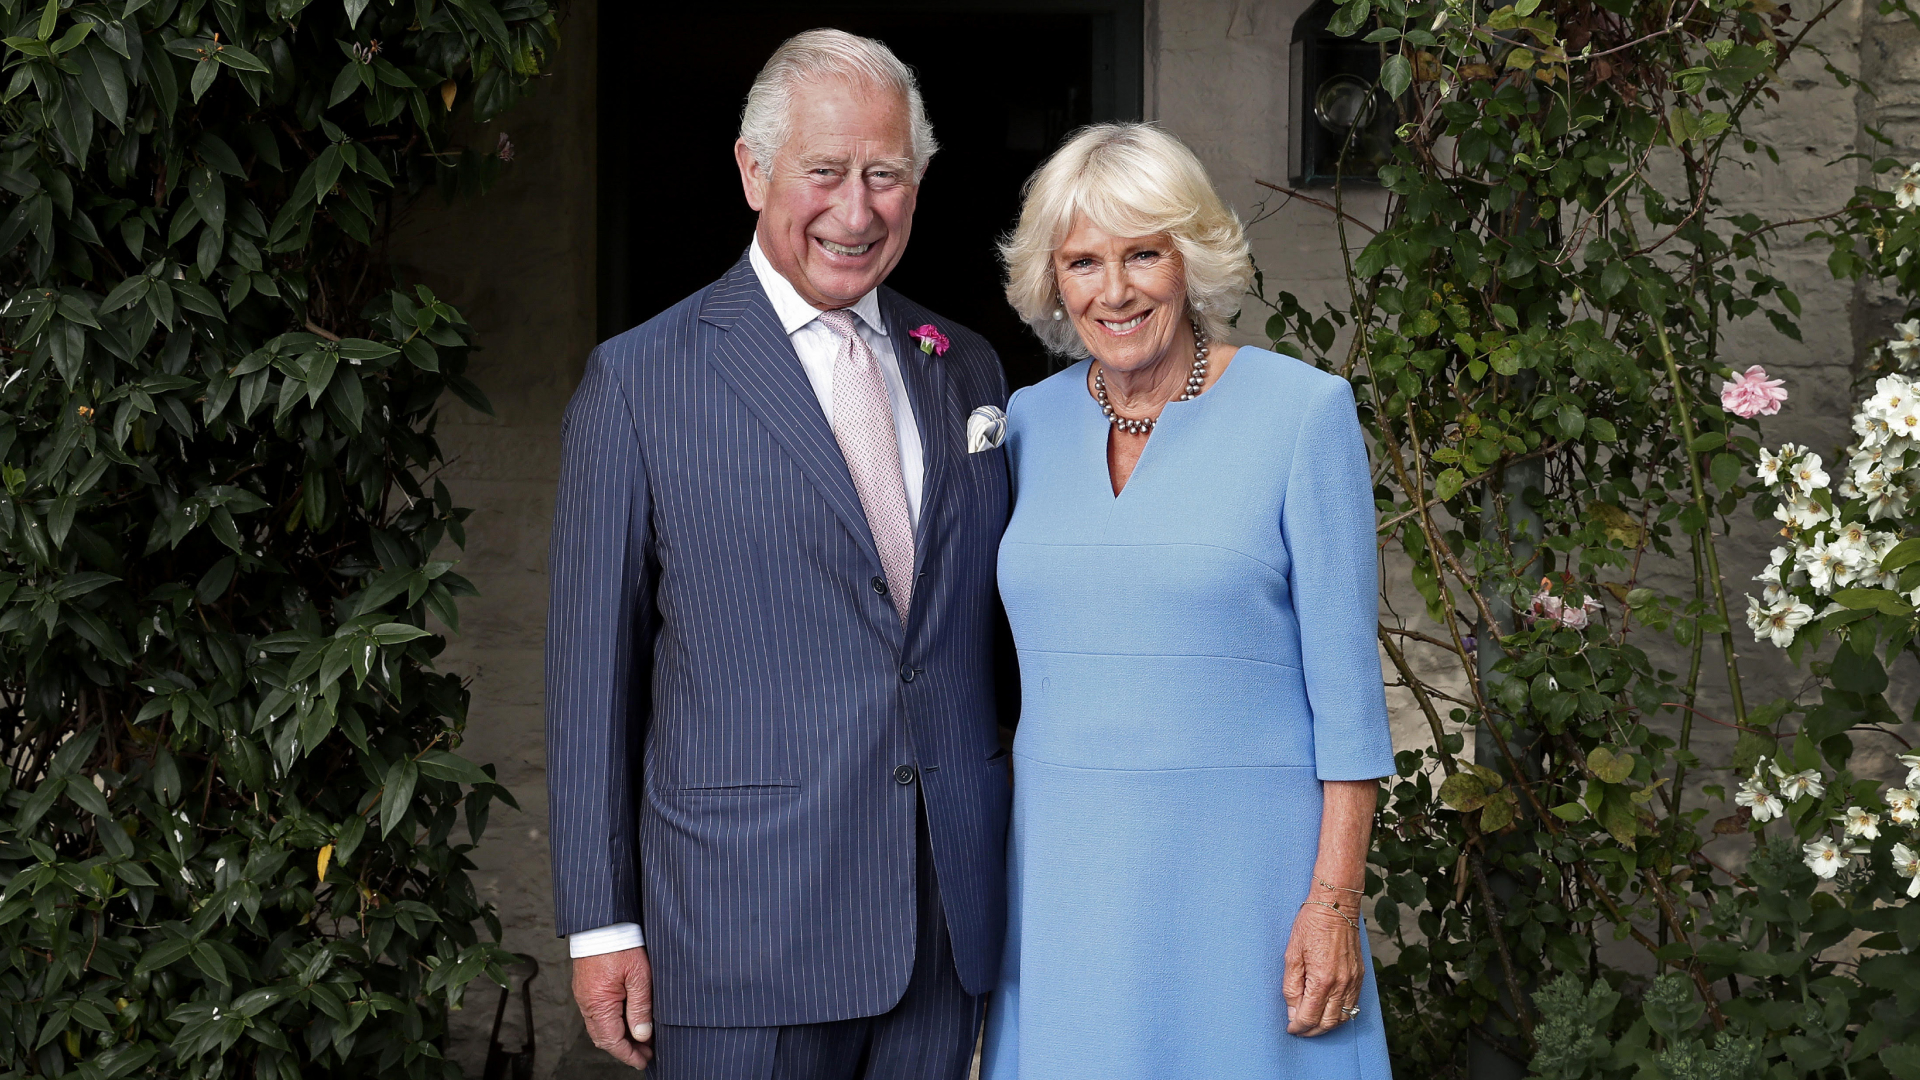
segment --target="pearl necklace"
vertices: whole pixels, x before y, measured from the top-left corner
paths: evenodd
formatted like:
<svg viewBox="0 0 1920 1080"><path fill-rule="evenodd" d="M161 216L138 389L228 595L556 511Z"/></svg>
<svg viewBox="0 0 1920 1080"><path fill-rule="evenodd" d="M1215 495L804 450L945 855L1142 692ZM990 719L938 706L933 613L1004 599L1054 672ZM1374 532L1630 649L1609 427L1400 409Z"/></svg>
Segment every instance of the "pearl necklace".
<svg viewBox="0 0 1920 1080"><path fill-rule="evenodd" d="M1120 416L1110 401L1106 389L1103 370L1096 360L1095 366L1094 385L1096 399L1103 413L1115 429L1130 434L1150 434L1157 424L1157 417L1133 419ZM1175 401L1191 400L1200 394L1204 384L1207 368L1208 341L1196 320L1190 322L1195 342L1195 361L1183 392Z"/></svg>

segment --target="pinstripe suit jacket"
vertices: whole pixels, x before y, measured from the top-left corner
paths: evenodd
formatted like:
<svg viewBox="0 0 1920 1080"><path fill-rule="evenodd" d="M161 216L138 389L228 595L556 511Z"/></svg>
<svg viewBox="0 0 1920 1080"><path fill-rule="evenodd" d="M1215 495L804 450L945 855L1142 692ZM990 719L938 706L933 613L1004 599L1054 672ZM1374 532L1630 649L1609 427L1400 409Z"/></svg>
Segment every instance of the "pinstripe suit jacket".
<svg viewBox="0 0 1920 1080"><path fill-rule="evenodd" d="M998 356L980 337L883 288L880 306L894 340L926 454L916 582L906 627L879 588L883 569L842 454L771 304L745 258L715 284L595 350L564 419L563 464L551 546L546 691L550 831L559 933L626 921L642 923L653 965L656 1021L695 1026L778 1026L879 1014L904 993L915 956L915 785L895 780L901 765L918 769L958 974L974 994L995 984L1005 924L1004 853L1011 786L996 734L995 557L1010 505L1004 451L965 452L965 419L974 407L1007 403ZM953 344L939 359L908 346L906 330L931 321Z"/></svg>

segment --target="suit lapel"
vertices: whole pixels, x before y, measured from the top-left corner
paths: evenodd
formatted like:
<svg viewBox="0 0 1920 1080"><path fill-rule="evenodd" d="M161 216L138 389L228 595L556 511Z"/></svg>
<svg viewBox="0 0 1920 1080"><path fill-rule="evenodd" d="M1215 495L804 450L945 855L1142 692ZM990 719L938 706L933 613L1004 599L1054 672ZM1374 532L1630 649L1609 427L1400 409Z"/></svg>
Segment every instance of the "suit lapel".
<svg viewBox="0 0 1920 1080"><path fill-rule="evenodd" d="M919 523L916 533L916 574L923 566L947 479L962 445L962 414L943 358L922 352L917 342L907 336L910 318L897 294L884 288L880 294L881 308L901 371L922 443L924 468Z"/></svg>
<svg viewBox="0 0 1920 1080"><path fill-rule="evenodd" d="M702 309L701 320L723 329L710 355L711 362L755 415L796 461L866 553L876 570L880 565L877 549L841 450L818 403L818 398L749 263L744 256L714 287Z"/></svg>

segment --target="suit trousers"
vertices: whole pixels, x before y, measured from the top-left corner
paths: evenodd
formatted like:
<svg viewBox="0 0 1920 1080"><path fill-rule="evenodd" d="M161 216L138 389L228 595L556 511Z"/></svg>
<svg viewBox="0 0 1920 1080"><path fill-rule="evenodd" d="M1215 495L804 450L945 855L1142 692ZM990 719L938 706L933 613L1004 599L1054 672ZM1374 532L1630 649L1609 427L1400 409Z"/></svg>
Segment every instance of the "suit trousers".
<svg viewBox="0 0 1920 1080"><path fill-rule="evenodd" d="M966 1080L977 1038L982 999L966 992L956 971L931 848L924 803L918 813L916 860L918 929L914 965L905 994L893 1008L881 1015L812 1024L750 1028L655 1025L655 1056L647 1080Z"/></svg>

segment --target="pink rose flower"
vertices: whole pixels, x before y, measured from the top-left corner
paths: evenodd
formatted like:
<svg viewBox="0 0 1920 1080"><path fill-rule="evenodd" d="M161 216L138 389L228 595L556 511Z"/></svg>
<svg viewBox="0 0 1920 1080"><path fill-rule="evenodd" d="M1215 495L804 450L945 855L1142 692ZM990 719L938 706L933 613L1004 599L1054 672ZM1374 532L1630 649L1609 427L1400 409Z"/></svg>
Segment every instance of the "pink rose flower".
<svg viewBox="0 0 1920 1080"><path fill-rule="evenodd" d="M923 352L942 357L950 347L950 340L932 324L925 324L909 332L909 337L918 342Z"/></svg>
<svg viewBox="0 0 1920 1080"><path fill-rule="evenodd" d="M1788 393L1784 388L1784 380L1777 379L1769 380L1762 366L1754 365L1733 380L1722 383L1721 400L1726 410L1744 419L1750 419L1756 416L1777 414L1782 403L1788 399Z"/></svg>
<svg viewBox="0 0 1920 1080"><path fill-rule="evenodd" d="M1550 579L1542 579L1542 589L1532 597L1527 613L1537 621L1548 621L1557 623L1564 628L1577 631L1585 629L1602 610L1600 603L1591 596L1583 596L1580 606L1572 605L1560 598L1552 595L1549 590Z"/></svg>

